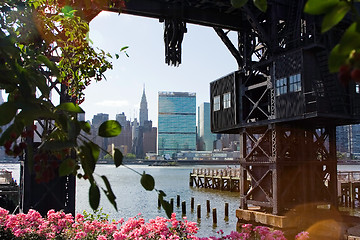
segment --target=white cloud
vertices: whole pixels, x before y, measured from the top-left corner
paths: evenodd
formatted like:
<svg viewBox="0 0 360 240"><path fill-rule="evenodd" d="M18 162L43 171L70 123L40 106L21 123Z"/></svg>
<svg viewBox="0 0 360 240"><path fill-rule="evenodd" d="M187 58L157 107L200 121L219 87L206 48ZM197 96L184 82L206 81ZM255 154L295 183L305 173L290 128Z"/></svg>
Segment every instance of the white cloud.
<svg viewBox="0 0 360 240"><path fill-rule="evenodd" d="M95 103L97 104L95 105L106 107L122 107L130 105L128 104L130 103L126 100L104 100L100 102Z"/></svg>

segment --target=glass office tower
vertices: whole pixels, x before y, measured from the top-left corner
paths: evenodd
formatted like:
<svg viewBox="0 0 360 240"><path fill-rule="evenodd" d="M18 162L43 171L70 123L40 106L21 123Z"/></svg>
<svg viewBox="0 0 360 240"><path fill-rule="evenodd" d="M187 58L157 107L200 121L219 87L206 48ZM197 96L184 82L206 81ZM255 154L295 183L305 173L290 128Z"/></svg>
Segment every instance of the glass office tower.
<svg viewBox="0 0 360 240"><path fill-rule="evenodd" d="M173 157L177 152L184 151L189 151L196 150L196 94L187 92L159 92L158 105L158 150L157 154L161 156L168 156Z"/></svg>

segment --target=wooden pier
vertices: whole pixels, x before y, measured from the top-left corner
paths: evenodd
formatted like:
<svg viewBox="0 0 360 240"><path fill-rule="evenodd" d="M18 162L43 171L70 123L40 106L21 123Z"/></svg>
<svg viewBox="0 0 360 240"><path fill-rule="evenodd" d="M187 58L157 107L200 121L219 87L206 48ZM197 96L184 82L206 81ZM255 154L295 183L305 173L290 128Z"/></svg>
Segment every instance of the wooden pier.
<svg viewBox="0 0 360 240"><path fill-rule="evenodd" d="M191 187L205 188L210 189L214 189L226 191L240 192L239 184L240 180L240 169L238 168L213 169L209 168L201 168L199 169L194 169L190 174L190 178L189 183ZM338 180L338 196L340 204L346 206L355 207L355 202L357 202L357 207L360 207L360 171L352 171L350 172L338 172L337 176Z"/></svg>
<svg viewBox="0 0 360 240"><path fill-rule="evenodd" d="M240 168L213 169L205 168L207 169L193 169L192 173L190 173L190 181L189 183L191 187L205 188L212 189L216 189L224 191L228 191L239 192L240 190L239 186L240 178Z"/></svg>
<svg viewBox="0 0 360 240"><path fill-rule="evenodd" d="M338 172L338 193L339 203L344 206L353 207L359 207L360 199L359 200L360 188L360 171L352 171L350 172ZM356 202L357 204L354 203Z"/></svg>

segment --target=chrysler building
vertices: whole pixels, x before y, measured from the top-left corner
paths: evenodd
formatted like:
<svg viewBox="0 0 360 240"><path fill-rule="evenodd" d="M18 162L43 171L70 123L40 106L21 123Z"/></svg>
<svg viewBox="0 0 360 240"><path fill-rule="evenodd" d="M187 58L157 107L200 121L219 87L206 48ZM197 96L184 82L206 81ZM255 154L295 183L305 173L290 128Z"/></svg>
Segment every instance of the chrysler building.
<svg viewBox="0 0 360 240"><path fill-rule="evenodd" d="M145 87L144 85L143 92L140 105L139 118L140 122L140 126L144 126L144 122L148 121L148 113L147 102L145 92Z"/></svg>

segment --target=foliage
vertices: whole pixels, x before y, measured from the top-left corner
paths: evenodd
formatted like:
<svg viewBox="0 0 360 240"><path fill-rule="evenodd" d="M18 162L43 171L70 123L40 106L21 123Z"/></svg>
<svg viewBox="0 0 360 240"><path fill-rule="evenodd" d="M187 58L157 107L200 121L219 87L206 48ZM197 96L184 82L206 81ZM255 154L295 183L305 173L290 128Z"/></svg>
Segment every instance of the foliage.
<svg viewBox="0 0 360 240"><path fill-rule="evenodd" d="M101 208L93 210L93 213L89 213L84 210L83 212L84 220L87 221L95 221L93 220L102 221L108 221L109 219L109 215L103 212L103 208L101 206Z"/></svg>
<svg viewBox="0 0 360 240"><path fill-rule="evenodd" d="M36 0L30 1L8 0L0 2L0 72L0 90L4 89L8 95L7 101L0 106L0 125L7 125L4 129L0 138L0 145L4 146L8 155L17 157L26 153L29 169L35 173L35 178L38 183L47 182L56 177L73 174L90 182L89 201L92 208L96 209L100 202L100 189L94 177L96 165L101 151L106 151L91 141L87 135L91 133L89 123L77 120L77 114L85 112L79 105L84 99L83 89L93 80L99 81L105 78L104 73L107 69L111 69L112 65L108 60L113 57L101 50L94 49L90 44L88 37L88 22L94 14L107 4L114 6L113 2L97 1L95 6L93 1ZM103 123L99 128L98 135L102 137L114 137L121 133L121 127L118 122L111 120ZM105 185L101 189L113 206L117 209L115 196L106 176L100 176ZM45 119L48 123L43 125L42 143L38 147L32 144L34 133L39 132L35 124L41 124ZM51 91L57 91L69 96L56 107L51 100ZM113 157L115 167L121 166L123 157L119 149L115 149ZM119 52L125 52L127 47L123 47ZM145 182L151 179L146 177Z"/></svg>
<svg viewBox="0 0 360 240"><path fill-rule="evenodd" d="M136 157L136 155L131 153L127 153L125 157L127 159L135 159Z"/></svg>
<svg viewBox="0 0 360 240"><path fill-rule="evenodd" d="M339 22L343 21L346 16L348 16L349 27L348 27L342 36L339 42L332 50L329 57L329 68L331 72L335 72L339 71L339 77L342 82L347 84L351 79L359 83L360 79L360 25L360 17L356 3L358 0L354 1L332 0L325 1L319 0L308 0L303 11L310 14L321 15L323 16L321 31L324 33L336 26Z"/></svg>
<svg viewBox="0 0 360 240"><path fill-rule="evenodd" d="M198 238L196 235L198 228L195 222L190 222L185 218L181 221L177 220L174 212L169 219L161 217L157 217L146 222L140 215L127 220L121 219L118 221L108 221L108 216L104 216L101 210L91 214L86 213L83 215L77 214L75 218L70 214L66 214L62 212L49 211L44 219L38 212L31 210L26 214L11 215L7 210L0 208L0 236L7 237L1 239L44 239L55 240L66 239L101 240L140 239L185 239L204 240L239 239L246 240L269 239L286 240L283 233L279 230L271 231L269 228L260 226L254 227L250 224L243 225L241 232L232 232L228 235L223 236L224 232L222 230L218 231L220 238L214 237ZM310 238L307 232L301 232L296 236L295 240L305 240Z"/></svg>

